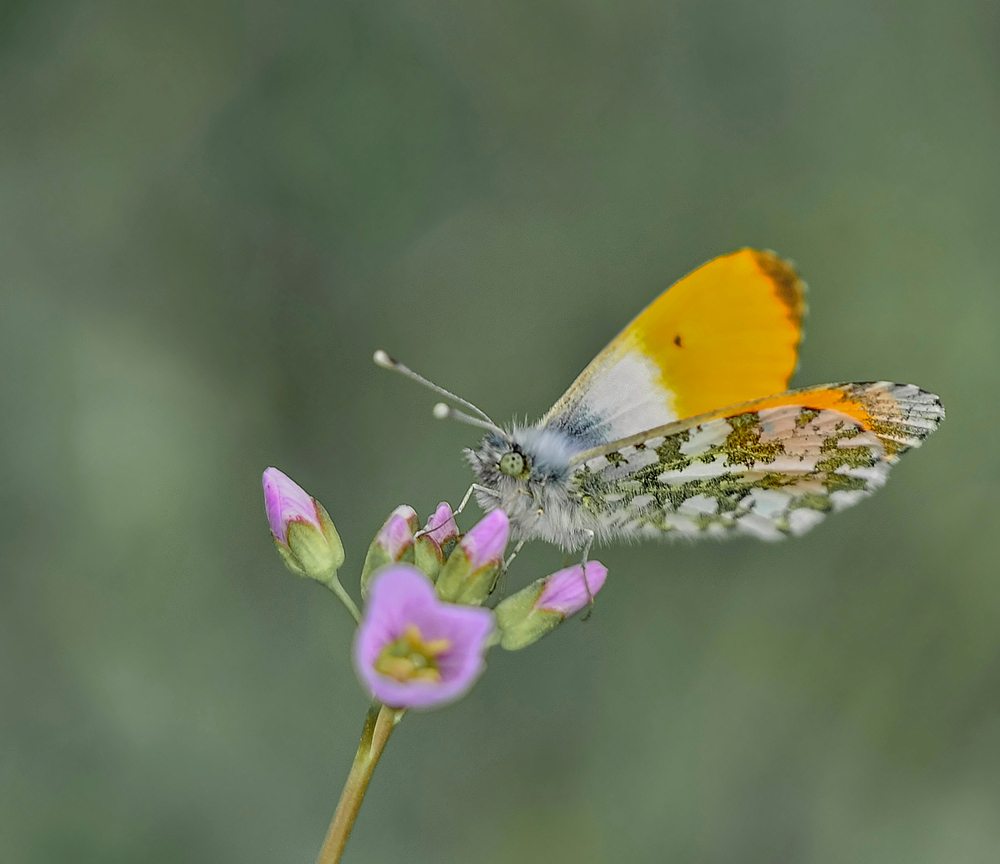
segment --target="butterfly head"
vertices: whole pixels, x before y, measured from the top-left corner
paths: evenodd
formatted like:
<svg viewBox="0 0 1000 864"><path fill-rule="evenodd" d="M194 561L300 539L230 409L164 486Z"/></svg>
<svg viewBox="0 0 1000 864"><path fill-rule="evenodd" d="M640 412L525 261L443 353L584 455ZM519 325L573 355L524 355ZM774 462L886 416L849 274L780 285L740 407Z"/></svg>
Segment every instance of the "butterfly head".
<svg viewBox="0 0 1000 864"><path fill-rule="evenodd" d="M568 473L570 460L576 449L573 439L560 431L534 427L516 427L509 431L500 430L488 432L476 449L466 450L466 456L482 484L501 491L517 488L529 491L539 486L564 481Z"/></svg>
<svg viewBox="0 0 1000 864"><path fill-rule="evenodd" d="M503 431L487 433L476 448L466 450L465 454L477 477L478 482L502 495L506 493L515 493L518 488L525 490L531 477L533 465L531 458L513 439L509 433Z"/></svg>
<svg viewBox="0 0 1000 864"><path fill-rule="evenodd" d="M484 510L503 508L510 519L512 536L515 540L541 538L569 549L579 547L585 537L572 515L580 510L573 502L571 489L572 457L586 447L566 432L540 426L516 427L488 432L476 448L466 450L465 455L475 474L478 485L477 500Z"/></svg>
<svg viewBox="0 0 1000 864"><path fill-rule="evenodd" d="M544 492L544 478L540 472L537 460L519 437L518 430L506 431L487 432L477 448L465 450L465 455L474 472L481 491L477 490L477 499L484 510L503 509L511 520L513 532L519 537L524 533L518 529L534 523Z"/></svg>
<svg viewBox="0 0 1000 864"><path fill-rule="evenodd" d="M515 447L507 451L500 459L497 465L498 470L503 474L513 478L522 479L530 475L531 467L530 459Z"/></svg>

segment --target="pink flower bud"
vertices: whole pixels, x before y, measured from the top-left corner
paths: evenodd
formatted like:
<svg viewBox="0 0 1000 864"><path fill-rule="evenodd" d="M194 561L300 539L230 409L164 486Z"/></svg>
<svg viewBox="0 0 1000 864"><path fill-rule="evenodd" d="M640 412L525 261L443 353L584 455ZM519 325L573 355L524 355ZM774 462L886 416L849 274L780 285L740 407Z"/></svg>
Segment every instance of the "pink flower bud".
<svg viewBox="0 0 1000 864"><path fill-rule="evenodd" d="M437 582L438 592L443 599L453 602L474 605L480 605L491 593L501 566L509 534L509 521L505 511L498 509L491 512L464 535L452 552L440 573Z"/></svg>
<svg viewBox="0 0 1000 864"><path fill-rule="evenodd" d="M549 633L561 623L587 606L606 582L607 570L599 561L590 561L586 565L580 564L561 570L535 582L500 602L495 610L500 636L500 645L509 650L518 650L528 646Z"/></svg>
<svg viewBox="0 0 1000 864"><path fill-rule="evenodd" d="M498 566L502 563L509 536L509 521L506 513L501 508L490 512L467 533L460 539L459 546L468 558L470 568L475 571L488 566Z"/></svg>
<svg viewBox="0 0 1000 864"><path fill-rule="evenodd" d="M336 529L322 505L282 472L270 466L263 474L265 508L271 532L279 552L287 566L295 573L329 584L335 579L335 573L344 562L344 550Z"/></svg>
<svg viewBox="0 0 1000 864"><path fill-rule="evenodd" d="M384 549L391 561L399 561L409 547L413 545L414 537L419 522L416 512L407 505L401 505L394 510L376 537L374 542Z"/></svg>
<svg viewBox="0 0 1000 864"><path fill-rule="evenodd" d="M426 526L418 534L415 541L415 551L414 564L433 580L436 580L446 560L445 545L453 544L460 534L449 504L442 501L433 515L429 518Z"/></svg>
<svg viewBox="0 0 1000 864"><path fill-rule="evenodd" d="M435 512L428 520L424 530L424 534L434 540L441 548L450 540L458 538L460 534L454 516L452 509L447 502L441 502Z"/></svg>
<svg viewBox="0 0 1000 864"><path fill-rule="evenodd" d="M379 531L368 550L361 574L361 594L366 597L372 576L380 568L390 564L402 561L413 563L415 558L414 539L419 523L417 515L413 508L403 504L394 510Z"/></svg>
<svg viewBox="0 0 1000 864"><path fill-rule="evenodd" d="M544 588L534 605L536 609L559 613L565 618L571 617L588 605L607 580L607 568L597 560L584 565L580 564L558 571L546 578ZM583 577L586 568L586 578Z"/></svg>
<svg viewBox="0 0 1000 864"><path fill-rule="evenodd" d="M272 535L277 542L287 545L287 532L289 523L293 521L302 521L311 524L319 530L321 526L314 499L284 473L274 467L270 467L262 474L265 502L265 508Z"/></svg>

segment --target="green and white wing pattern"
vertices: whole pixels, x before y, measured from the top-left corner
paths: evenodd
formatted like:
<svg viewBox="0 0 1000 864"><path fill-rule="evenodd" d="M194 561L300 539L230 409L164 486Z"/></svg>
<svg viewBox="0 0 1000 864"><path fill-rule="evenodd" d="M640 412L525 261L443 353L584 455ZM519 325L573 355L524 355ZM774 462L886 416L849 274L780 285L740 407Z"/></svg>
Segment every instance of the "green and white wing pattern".
<svg viewBox="0 0 1000 864"><path fill-rule="evenodd" d="M855 504L885 484L890 465L905 450L919 445L944 417L938 398L916 387L880 382L873 384L830 385L803 392L798 404L766 405L793 401L790 394L708 415L707 419L684 421L583 454L571 477L571 493L589 515L599 540L638 539L660 536L717 537L746 534L769 540L805 533L828 514ZM831 393L855 416L827 407L809 407L809 394L819 394L811 401L824 406L832 403Z"/></svg>

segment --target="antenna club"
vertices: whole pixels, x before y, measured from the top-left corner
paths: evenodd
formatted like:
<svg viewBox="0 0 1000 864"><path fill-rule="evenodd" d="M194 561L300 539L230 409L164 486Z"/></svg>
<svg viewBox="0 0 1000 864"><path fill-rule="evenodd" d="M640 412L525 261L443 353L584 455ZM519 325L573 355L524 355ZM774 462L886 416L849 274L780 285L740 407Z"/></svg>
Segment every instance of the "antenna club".
<svg viewBox="0 0 1000 864"><path fill-rule="evenodd" d="M452 413L452 409L446 403L440 402L435 404L432 410L433 416L437 419L447 419Z"/></svg>
<svg viewBox="0 0 1000 864"><path fill-rule="evenodd" d="M393 369L397 368L398 363L383 350L379 349L374 352L373 358L374 363L380 367L387 369Z"/></svg>
<svg viewBox="0 0 1000 864"><path fill-rule="evenodd" d="M380 349L373 353L373 362L381 367L398 373L416 382L438 394L456 402L472 411L478 418L471 424L491 429L498 428L483 411L470 402L454 394L414 372L394 359L384 351ZM450 417L461 418L467 423L469 415L443 404L435 408L434 413L436 417Z"/></svg>

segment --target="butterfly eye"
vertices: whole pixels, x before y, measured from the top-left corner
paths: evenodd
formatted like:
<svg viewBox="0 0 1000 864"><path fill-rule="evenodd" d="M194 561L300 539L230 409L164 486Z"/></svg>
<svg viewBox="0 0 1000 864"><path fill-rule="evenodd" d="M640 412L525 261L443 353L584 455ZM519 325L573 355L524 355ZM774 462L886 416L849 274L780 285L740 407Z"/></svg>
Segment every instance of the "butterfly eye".
<svg viewBox="0 0 1000 864"><path fill-rule="evenodd" d="M513 451L509 451L502 456L499 462L499 470L506 475L513 477L519 477L524 473L525 467L525 459L520 453Z"/></svg>

